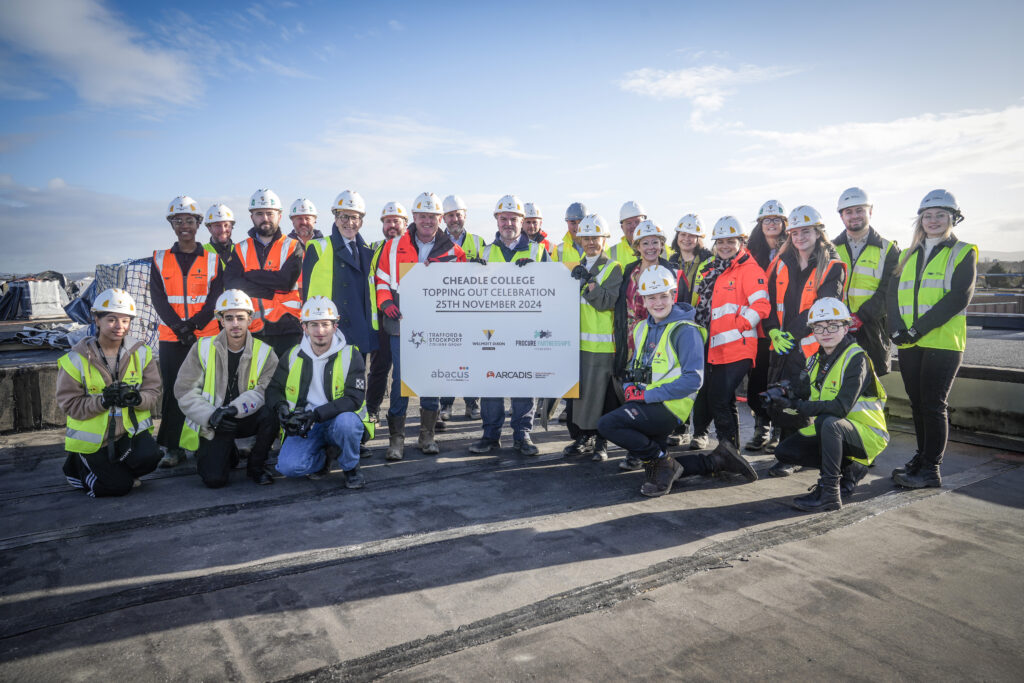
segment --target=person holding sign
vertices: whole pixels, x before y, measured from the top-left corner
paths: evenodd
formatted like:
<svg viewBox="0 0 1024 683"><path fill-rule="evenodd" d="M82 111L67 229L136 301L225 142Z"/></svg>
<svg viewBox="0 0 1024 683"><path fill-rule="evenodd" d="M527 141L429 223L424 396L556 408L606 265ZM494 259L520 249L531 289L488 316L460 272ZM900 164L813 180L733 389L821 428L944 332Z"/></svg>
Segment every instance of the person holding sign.
<svg viewBox="0 0 1024 683"><path fill-rule="evenodd" d="M533 262L550 261L546 250L521 231L525 214L522 203L516 195L504 195L497 204L494 213L498 229L495 241L485 249L481 257L474 260L480 263L514 263L521 267ZM500 447L500 434L505 419L504 402L503 398L481 398L480 406L483 425L483 437L469 447L471 453L485 453ZM538 455L539 449L533 444L530 434L532 427L535 402L533 398L516 397L511 399L512 410L511 421L514 449L525 455Z"/></svg>
<svg viewBox="0 0 1024 683"><path fill-rule="evenodd" d="M706 455L696 453L684 456L681 463L667 454L667 439L678 425L688 419L696 395L703 381L705 330L694 322L694 308L684 302L676 304L677 278L671 270L662 266L651 266L640 275L639 286L649 313L648 318L637 325L633 332L635 348L626 371L624 390L627 403L602 417L598 424L599 433L644 463L646 476L640 495L655 497L667 494L676 480L685 475L708 474L723 471L741 474L749 481L757 480L757 475L730 443L722 442L716 450Z"/></svg>

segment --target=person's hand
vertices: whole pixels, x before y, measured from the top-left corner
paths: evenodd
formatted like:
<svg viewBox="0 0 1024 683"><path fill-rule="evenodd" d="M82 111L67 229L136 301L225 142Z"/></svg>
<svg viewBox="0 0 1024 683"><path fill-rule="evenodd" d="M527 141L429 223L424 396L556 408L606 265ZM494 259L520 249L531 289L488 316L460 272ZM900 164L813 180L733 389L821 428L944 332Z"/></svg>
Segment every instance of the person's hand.
<svg viewBox="0 0 1024 683"><path fill-rule="evenodd" d="M781 355L789 352L794 347L795 339L791 333L783 331L779 329L773 329L769 331L768 335L771 340L774 351Z"/></svg>
<svg viewBox="0 0 1024 683"><path fill-rule="evenodd" d="M297 413L294 417L298 435L305 438L313 426L317 421L317 417L315 411L309 410L304 410Z"/></svg>
<svg viewBox="0 0 1024 683"><path fill-rule="evenodd" d="M908 329L905 328L898 330L891 335L891 340L896 344L902 346L916 343L919 338L917 331L912 327Z"/></svg>
<svg viewBox="0 0 1024 683"><path fill-rule="evenodd" d="M736 317L736 329L742 332L752 329L752 326L749 320L745 317L741 315L737 314Z"/></svg>
<svg viewBox="0 0 1024 683"><path fill-rule="evenodd" d="M793 407L795 403L794 399L784 395L773 395L771 398L772 405L781 411L788 409Z"/></svg>
<svg viewBox="0 0 1024 683"><path fill-rule="evenodd" d="M570 276L578 280L583 284L589 282L592 276L588 270L584 265L580 264L575 266L570 272Z"/></svg>
<svg viewBox="0 0 1024 683"><path fill-rule="evenodd" d="M472 258L468 259L468 262L476 263L482 265L487 265L487 261L478 255L477 257Z"/></svg>
<svg viewBox="0 0 1024 683"><path fill-rule="evenodd" d="M851 314L851 321L849 327L849 333L856 333L860 329L863 324L860 318L855 314Z"/></svg>
<svg viewBox="0 0 1024 683"><path fill-rule="evenodd" d="M139 406L142 401L141 394L137 386L124 384L124 388L120 396L122 406L131 408Z"/></svg>
<svg viewBox="0 0 1024 683"><path fill-rule="evenodd" d="M118 405L120 396L120 382L114 382L104 387L101 397L101 404L103 408L110 408Z"/></svg>
<svg viewBox="0 0 1024 683"><path fill-rule="evenodd" d="M533 259L527 258L520 258L515 261L515 264L520 267L522 267L530 263L534 262Z"/></svg>
<svg viewBox="0 0 1024 683"><path fill-rule="evenodd" d="M630 385L625 388L624 392L625 398L627 402L645 402L645 390L639 388L635 385Z"/></svg>
<svg viewBox="0 0 1024 683"><path fill-rule="evenodd" d="M234 418L237 414L237 407L228 405L230 406L221 406L215 409L209 420L209 426L218 432L234 432L237 428L237 422Z"/></svg>
<svg viewBox="0 0 1024 683"><path fill-rule="evenodd" d="M400 320L402 316L398 306L392 301L388 299L381 308L381 312L390 319L396 320Z"/></svg>
<svg viewBox="0 0 1024 683"><path fill-rule="evenodd" d="M286 402L280 402L276 407L276 413L279 420L282 424L286 422L291 415L291 410Z"/></svg>

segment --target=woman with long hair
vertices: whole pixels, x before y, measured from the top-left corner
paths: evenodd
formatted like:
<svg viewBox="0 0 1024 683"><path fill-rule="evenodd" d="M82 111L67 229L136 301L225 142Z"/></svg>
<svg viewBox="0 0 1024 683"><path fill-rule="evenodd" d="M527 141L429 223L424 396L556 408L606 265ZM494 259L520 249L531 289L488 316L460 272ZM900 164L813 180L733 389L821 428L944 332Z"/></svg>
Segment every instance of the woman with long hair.
<svg viewBox="0 0 1024 683"><path fill-rule="evenodd" d="M712 257L712 252L704 246L705 232L700 218L695 214L690 213L683 216L676 225L672 252L669 258L669 262L678 275L677 301L693 304L694 285L699 269L707 259Z"/></svg>
<svg viewBox="0 0 1024 683"><path fill-rule="evenodd" d="M938 189L926 194L920 205L910 246L901 256L888 292L888 322L891 339L897 344L900 370L912 410L918 449L907 465L892 472L895 484L909 488L941 487L939 470L948 438L947 398L963 356L966 340L966 307L973 295L977 270L978 248L974 245L959 240L951 229L963 220L957 201L949 191Z"/></svg>
<svg viewBox="0 0 1024 683"><path fill-rule="evenodd" d="M803 205L793 209L788 218L787 239L780 248L768 271L768 290L771 301L770 315L762 321L762 327L770 338L773 352L770 356L769 381L797 380L808 359L818 351L818 343L814 335L807 332L807 312L817 299L828 297L841 299L845 280L845 264L839 259L825 232L825 227L820 213L812 207ZM782 414L775 412L772 416L773 423L778 420L782 439L804 424L783 424ZM795 470L794 466L777 462L769 471L770 476L787 476Z"/></svg>

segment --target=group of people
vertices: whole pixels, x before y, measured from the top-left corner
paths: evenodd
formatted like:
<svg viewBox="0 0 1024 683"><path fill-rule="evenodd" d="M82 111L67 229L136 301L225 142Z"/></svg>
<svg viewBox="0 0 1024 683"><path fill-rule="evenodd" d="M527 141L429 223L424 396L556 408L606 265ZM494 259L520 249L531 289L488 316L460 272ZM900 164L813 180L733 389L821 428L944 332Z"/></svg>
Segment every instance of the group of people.
<svg viewBox="0 0 1024 683"><path fill-rule="evenodd" d="M652 220L635 200L620 209L621 240L612 246L609 223L576 201L565 212L566 236L557 244L547 237L540 208L507 194L494 207L495 235L490 242L466 231L467 207L459 197L421 193L408 211L400 202L387 202L380 217L384 239L369 245L360 233L367 210L362 196L346 189L332 204L334 223L327 237L316 230L317 208L304 197L290 206L291 234L283 235L281 199L270 189L257 190L248 201L252 225L245 240L233 242L234 212L220 203L203 213L188 195L173 199L166 215L177 241L153 255L149 297L160 319L158 353L128 334L136 303L124 290L106 290L93 303L96 331L59 360L57 400L68 416L64 472L70 484L93 496L124 495L157 466L173 467L195 452L197 472L208 487L223 487L240 459L236 438L256 437L246 459L247 475L258 485L274 483L267 456L279 435L283 439L275 468L280 475L320 478L338 458L348 488L366 484L358 464L379 424L378 414L391 376L386 459L403 459L408 398L401 396L400 280L412 264L441 262L510 263L561 262L580 287L580 398L568 401L566 416L571 441L563 454L606 460L609 441L627 450L620 469L646 469L641 495L663 496L681 476L732 472L754 482L758 476L741 452L736 391L747 379L747 403L755 418L754 433L742 448L776 454L769 475L785 476L801 466L821 469L817 487L793 503L804 510L838 509L888 442L882 383L895 342L918 437L915 456L891 476L902 487L938 486L947 436L946 399L965 349L965 308L973 293L978 250L951 233L963 217L952 193L935 189L921 201L909 249L903 251L871 227L872 205L863 189L843 191L836 207L846 230L830 241L820 212L805 204L787 214L779 200L765 201L750 232L736 216L721 217L708 234L699 216L687 213L671 232ZM469 451L483 454L499 447L505 416L504 399L464 397L467 419L482 419L482 434ZM440 452L435 432L452 419L453 397L421 397L417 447L426 455ZM511 397L513 449L527 456L540 452L530 437L537 406L534 398ZM161 424L155 440L151 413L161 397ZM211 242L196 241L204 218ZM668 454L672 446L689 449L677 459ZM712 423L718 444L709 450Z"/></svg>

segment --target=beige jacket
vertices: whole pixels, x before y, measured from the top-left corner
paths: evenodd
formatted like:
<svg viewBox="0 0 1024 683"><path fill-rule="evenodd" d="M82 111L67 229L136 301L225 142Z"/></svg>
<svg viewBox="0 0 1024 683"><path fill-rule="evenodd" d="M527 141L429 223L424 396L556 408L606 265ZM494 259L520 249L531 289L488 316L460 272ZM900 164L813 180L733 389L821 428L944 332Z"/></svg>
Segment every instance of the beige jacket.
<svg viewBox="0 0 1024 683"><path fill-rule="evenodd" d="M101 396L88 394L85 386L74 379L58 366L56 385L56 400L59 406L66 414L75 419L86 420L110 411L101 405ZM142 401L135 410L153 410L158 404L161 393L161 382L157 360L154 356L143 371L143 381L139 389ZM100 373L105 384L109 385L113 381L95 337L87 337L76 344L71 350L80 354ZM141 341L126 335L121 351L119 374L120 381L127 371L130 354L144 345ZM119 415L115 420L115 440L126 433L122 419Z"/></svg>
<svg viewBox="0 0 1024 683"><path fill-rule="evenodd" d="M200 346L198 342L193 345L181 367L174 385L174 394L184 415L201 426L200 437L212 440L215 431L209 427L209 420L216 408L222 405L227 391L227 367L228 351L226 341L226 332L221 331L214 339L215 357L215 395L213 404L201 395L205 379L205 373L198 356ZM268 344L269 355L255 386L251 391L246 389L253 353L253 337L248 332L237 372L240 395L230 403L238 409L237 419L242 419L259 411L265 403L265 391L273 376L278 364L278 358Z"/></svg>

